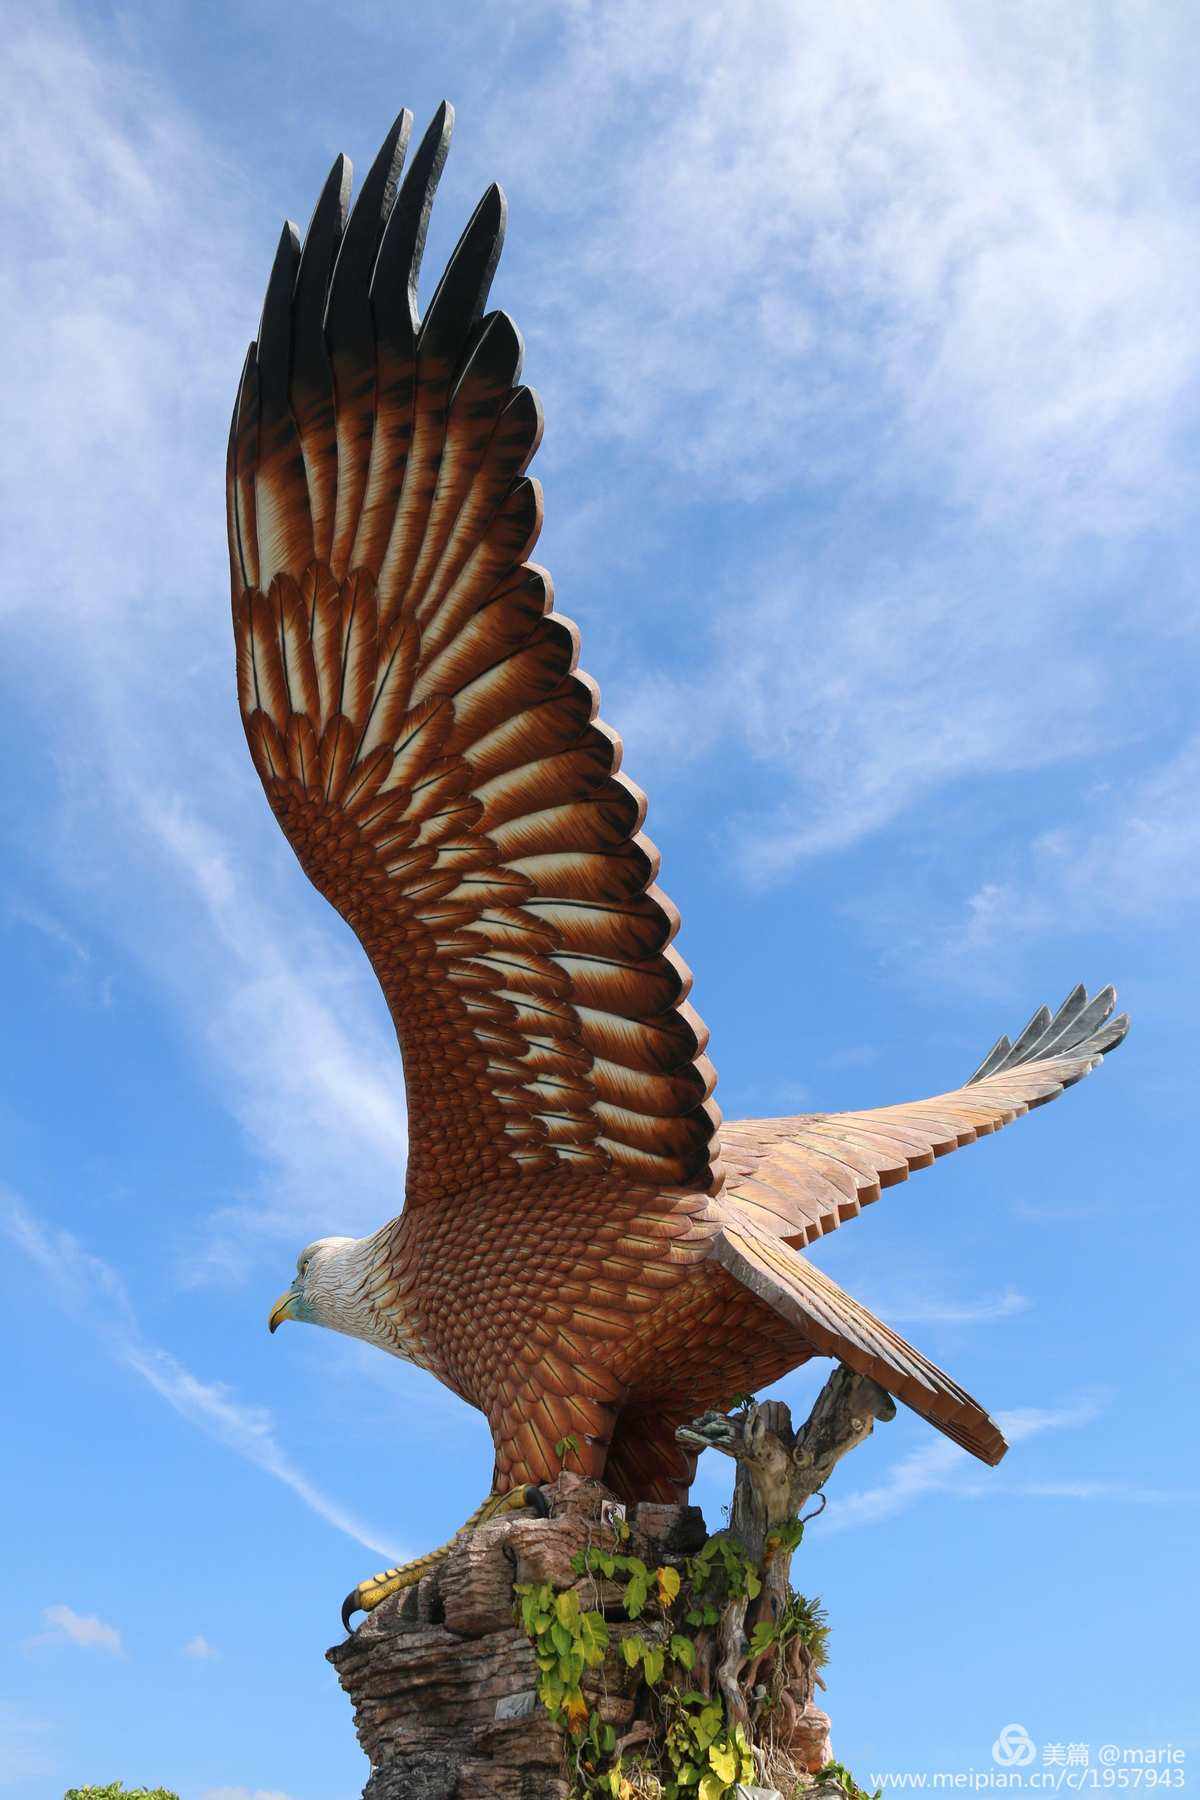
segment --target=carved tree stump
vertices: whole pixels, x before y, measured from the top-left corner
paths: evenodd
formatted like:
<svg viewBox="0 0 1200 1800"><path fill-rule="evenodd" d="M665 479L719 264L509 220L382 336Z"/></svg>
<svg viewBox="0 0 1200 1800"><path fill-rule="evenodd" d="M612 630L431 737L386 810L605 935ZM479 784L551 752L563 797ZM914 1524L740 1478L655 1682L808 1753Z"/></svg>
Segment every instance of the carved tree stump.
<svg viewBox="0 0 1200 1800"><path fill-rule="evenodd" d="M891 1421L897 1411L893 1400L876 1382L840 1364L822 1389L804 1426L794 1431L789 1407L778 1400L752 1404L741 1414L708 1413L676 1434L686 1444L715 1448L738 1462L728 1535L736 1539L762 1574L762 1591L753 1601L739 1596L723 1608L713 1656L715 1678L730 1717L752 1731L752 1709L767 1664L775 1663L771 1700L783 1719L772 1734L810 1774L832 1759L828 1717L812 1699L818 1680L811 1658L798 1640L751 1658L747 1642L759 1621L780 1621L791 1599L790 1572L793 1550L779 1535L801 1515L804 1504L821 1490L841 1458L871 1435L876 1420Z"/></svg>

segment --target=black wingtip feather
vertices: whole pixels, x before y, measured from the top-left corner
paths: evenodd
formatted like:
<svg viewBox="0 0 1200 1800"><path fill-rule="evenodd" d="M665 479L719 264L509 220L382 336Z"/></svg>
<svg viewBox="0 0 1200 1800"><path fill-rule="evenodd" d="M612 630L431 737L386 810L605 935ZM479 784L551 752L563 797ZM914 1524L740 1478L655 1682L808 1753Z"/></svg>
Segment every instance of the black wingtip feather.
<svg viewBox="0 0 1200 1800"><path fill-rule="evenodd" d="M1085 984L1075 986L1052 1017L1047 1007L1039 1007L1013 1045L1002 1036L965 1085L970 1085L1001 1072L1057 1056L1099 1057L1117 1048L1127 1034L1129 1022L1127 1015L1109 1019L1116 1002L1116 988L1106 986L1089 999Z"/></svg>
<svg viewBox="0 0 1200 1800"><path fill-rule="evenodd" d="M301 252L299 229L291 220L284 221L264 301L258 337L259 352L260 404L264 421L275 419L287 407L291 338L291 304Z"/></svg>
<svg viewBox="0 0 1200 1800"><path fill-rule="evenodd" d="M366 345L373 336L367 295L380 244L398 194L412 127L412 114L403 108L385 137L361 187L346 226L331 280L325 321L327 333L341 345Z"/></svg>
<svg viewBox="0 0 1200 1800"><path fill-rule="evenodd" d="M414 337L419 326L417 286L434 197L448 153L454 118L452 105L443 100L424 135L398 193L382 238L370 285L371 301L379 331L392 334L405 329Z"/></svg>
<svg viewBox="0 0 1200 1800"><path fill-rule="evenodd" d="M482 197L449 260L433 296L420 331L420 347L445 355L460 354L470 331L483 312L503 245L507 219L507 202L502 189L494 182Z"/></svg>
<svg viewBox="0 0 1200 1800"><path fill-rule="evenodd" d="M305 237L296 279L293 303L293 377L307 382L328 381L323 332L327 297L346 222L353 169L346 155L338 154L316 204Z"/></svg>

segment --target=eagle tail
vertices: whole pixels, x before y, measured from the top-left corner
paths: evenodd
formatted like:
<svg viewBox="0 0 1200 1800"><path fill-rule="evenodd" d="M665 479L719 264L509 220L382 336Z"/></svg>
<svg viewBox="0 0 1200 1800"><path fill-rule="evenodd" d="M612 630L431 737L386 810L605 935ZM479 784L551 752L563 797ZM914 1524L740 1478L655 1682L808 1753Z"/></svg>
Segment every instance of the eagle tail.
<svg viewBox="0 0 1200 1800"><path fill-rule="evenodd" d="M1008 1446L997 1425L978 1403L939 1368L787 1244L741 1217L727 1220L714 1245L714 1256L725 1270L798 1331L816 1350L871 1378L980 1460L993 1465L1002 1459Z"/></svg>

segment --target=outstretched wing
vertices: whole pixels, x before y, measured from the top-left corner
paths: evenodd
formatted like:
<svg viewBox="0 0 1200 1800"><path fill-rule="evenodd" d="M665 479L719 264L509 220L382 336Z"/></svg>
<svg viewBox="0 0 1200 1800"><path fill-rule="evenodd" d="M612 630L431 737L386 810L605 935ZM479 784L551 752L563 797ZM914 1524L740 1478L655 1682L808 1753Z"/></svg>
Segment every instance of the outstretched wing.
<svg viewBox="0 0 1200 1800"><path fill-rule="evenodd" d="M415 290L431 203L450 139L451 109L443 105L401 180L410 121L405 113L390 132L346 222L350 166L338 158L303 239L285 225L235 409L228 464L229 532L240 702L252 755L274 812L306 872L357 933L383 986L403 1051L410 1113L410 1200L559 1171L671 1185L710 1183L717 1119L703 1026L685 1003L691 976L669 947L678 916L654 882L659 856L641 832L645 797L619 774L620 739L597 720L597 689L577 668L577 631L552 609L549 576L524 560L539 533L540 492L523 474L541 435L538 401L519 381L521 337L504 313L482 313L503 240L505 201L495 186L482 198L421 318Z"/></svg>
<svg viewBox="0 0 1200 1800"><path fill-rule="evenodd" d="M982 1407L941 1369L774 1234L727 1207L727 1220L714 1245L713 1255L724 1269L782 1319L796 1328L819 1353L842 1361L859 1373L871 1377L956 1442L987 1463L998 1464L1008 1448L999 1428Z"/></svg>
<svg viewBox="0 0 1200 1800"><path fill-rule="evenodd" d="M1057 1096L1086 1075L1122 1042L1128 1028L1127 1016L1111 1017L1117 996L1111 986L1089 999L1083 985L1076 987L1053 1016L1042 1006L1013 1043L1003 1036L964 1087L921 1101L858 1112L727 1123L721 1128L722 1149L727 1178L725 1195L743 1214L788 1243L802 1246L833 1230L878 1198L881 1192L944 1155L996 1130Z"/></svg>

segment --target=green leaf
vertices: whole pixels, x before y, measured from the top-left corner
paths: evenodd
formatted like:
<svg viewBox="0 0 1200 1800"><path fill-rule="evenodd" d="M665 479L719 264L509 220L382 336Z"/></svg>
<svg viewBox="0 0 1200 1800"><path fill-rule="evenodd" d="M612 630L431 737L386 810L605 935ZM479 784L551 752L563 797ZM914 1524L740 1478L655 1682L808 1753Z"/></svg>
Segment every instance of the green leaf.
<svg viewBox="0 0 1200 1800"><path fill-rule="evenodd" d="M590 1664L602 1661L610 1640L609 1628L600 1613L593 1611L583 1614L579 1622L578 1640L586 1661Z"/></svg>
<svg viewBox="0 0 1200 1800"><path fill-rule="evenodd" d="M641 1658L646 1647L641 1637L634 1634L622 1638L621 1648L623 1657L627 1665L631 1668L635 1667Z"/></svg>
<svg viewBox="0 0 1200 1800"><path fill-rule="evenodd" d="M725 1793L727 1785L714 1773L710 1771L701 1777L698 1790L698 1800L721 1800L721 1796Z"/></svg>
<svg viewBox="0 0 1200 1800"><path fill-rule="evenodd" d="M703 1747L707 1747L720 1732L723 1724L723 1710L720 1701L713 1701L708 1704L694 1722L694 1729Z"/></svg>
<svg viewBox="0 0 1200 1800"><path fill-rule="evenodd" d="M556 1621L551 1628L550 1636L556 1650L563 1655L569 1654L573 1647L574 1640L570 1631L564 1626Z"/></svg>
<svg viewBox="0 0 1200 1800"><path fill-rule="evenodd" d="M578 1620L580 1613L580 1602L578 1594L572 1588L558 1594L555 1601L555 1607L560 1624L569 1628Z"/></svg>
<svg viewBox="0 0 1200 1800"><path fill-rule="evenodd" d="M760 1620L755 1626L751 1635L749 1643L750 1653L755 1656L761 1655L775 1640L777 1634L775 1625L769 1620Z"/></svg>
<svg viewBox="0 0 1200 1800"><path fill-rule="evenodd" d="M538 1684L538 1696L542 1703L551 1714L556 1714L561 1705L565 1691L563 1683L554 1676L546 1673Z"/></svg>
<svg viewBox="0 0 1200 1800"><path fill-rule="evenodd" d="M681 1580L678 1569L670 1566L664 1566L657 1569L656 1576L661 1602L665 1608L679 1595Z"/></svg>
<svg viewBox="0 0 1200 1800"><path fill-rule="evenodd" d="M630 1578L625 1591L624 1602L627 1615L632 1619L639 1617L644 1610L648 1597L648 1577L644 1574L639 1575L635 1573Z"/></svg>
<svg viewBox="0 0 1200 1800"><path fill-rule="evenodd" d="M643 1656L643 1669L644 1677L648 1685L654 1687L662 1675L665 1661L663 1649L657 1646L646 1647Z"/></svg>
<svg viewBox="0 0 1200 1800"><path fill-rule="evenodd" d="M709 1746L708 1753L709 1764L715 1773L726 1783L732 1783L737 1777L739 1757L733 1745L713 1743Z"/></svg>
<svg viewBox="0 0 1200 1800"><path fill-rule="evenodd" d="M673 1634L670 1640L670 1648L672 1656L686 1669L690 1671L694 1666L695 1658L695 1646L691 1639L681 1634Z"/></svg>
<svg viewBox="0 0 1200 1800"><path fill-rule="evenodd" d="M749 1598L753 1599L760 1594L762 1585L760 1578L752 1568L746 1568L746 1592Z"/></svg>

